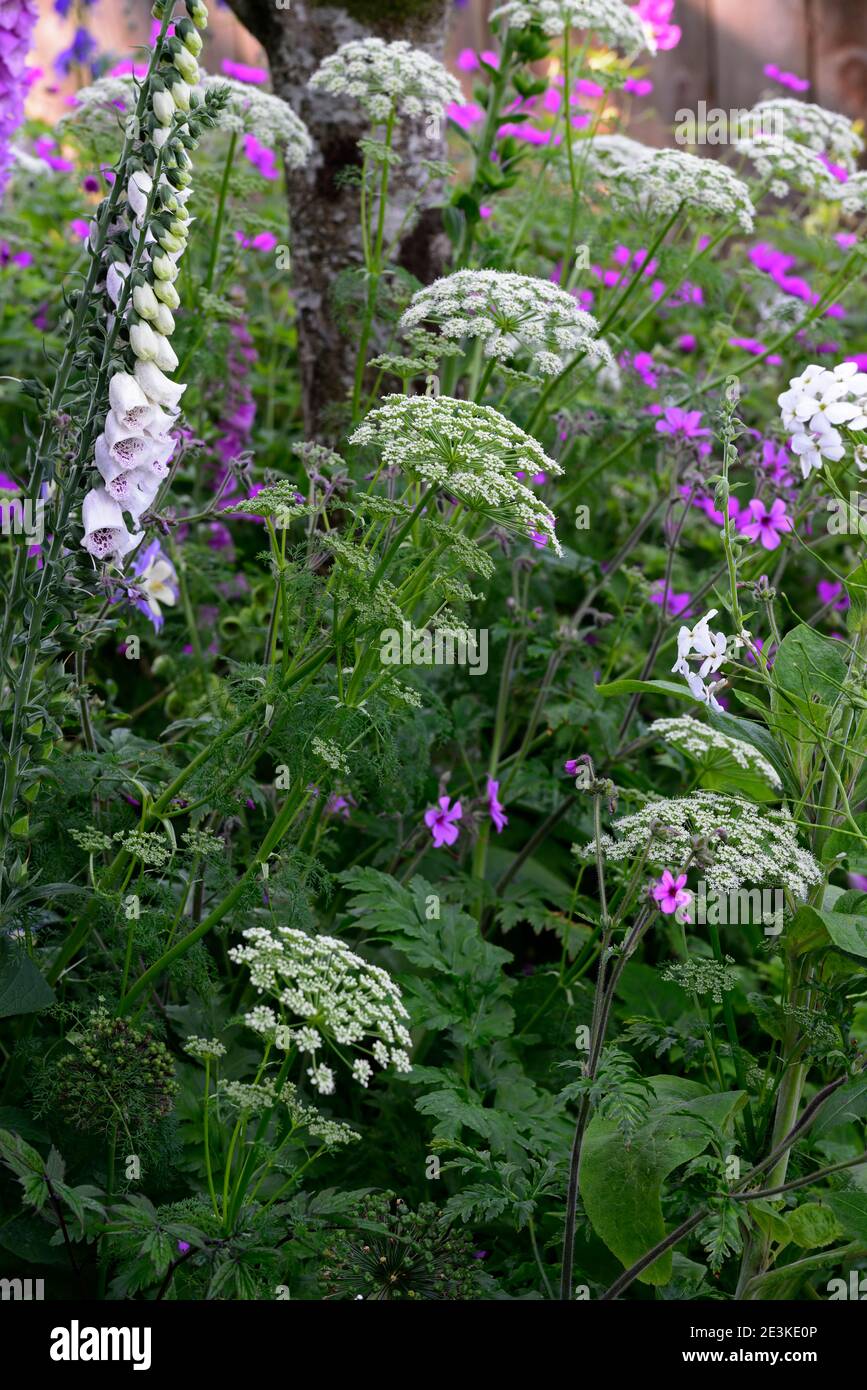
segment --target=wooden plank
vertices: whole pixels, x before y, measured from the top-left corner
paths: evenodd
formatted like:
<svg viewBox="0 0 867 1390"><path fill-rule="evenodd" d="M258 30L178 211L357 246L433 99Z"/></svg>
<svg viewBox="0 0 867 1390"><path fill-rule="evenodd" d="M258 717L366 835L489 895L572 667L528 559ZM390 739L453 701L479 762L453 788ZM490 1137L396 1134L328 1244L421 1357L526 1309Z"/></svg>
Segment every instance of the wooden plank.
<svg viewBox="0 0 867 1390"><path fill-rule="evenodd" d="M812 99L830 109L843 112L854 119L863 119L867 110L867 7L862 0L823 0L817 5L814 0L812 8L814 53L816 84Z"/></svg>

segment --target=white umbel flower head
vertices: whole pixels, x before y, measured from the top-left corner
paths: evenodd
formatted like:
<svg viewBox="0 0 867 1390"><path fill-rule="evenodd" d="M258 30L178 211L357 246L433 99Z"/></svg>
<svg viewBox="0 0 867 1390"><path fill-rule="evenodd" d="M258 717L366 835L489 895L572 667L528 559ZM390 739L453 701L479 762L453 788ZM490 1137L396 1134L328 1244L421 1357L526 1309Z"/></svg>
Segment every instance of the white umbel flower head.
<svg viewBox="0 0 867 1390"><path fill-rule="evenodd" d="M308 162L312 149L312 141L306 126L285 101L274 95L236 80L202 73L200 86L204 92L215 87L228 93L228 101L221 118L221 127L242 134L252 134L265 145L279 147L289 168L298 169Z"/></svg>
<svg viewBox="0 0 867 1390"><path fill-rule="evenodd" d="M792 191L811 195L826 201L838 201L847 185L840 185L813 150L786 137L759 134L738 140L735 147L737 153L750 161L762 179L771 179L770 190L775 197L786 197Z"/></svg>
<svg viewBox="0 0 867 1390"><path fill-rule="evenodd" d="M828 110L818 105L784 97L776 97L759 102L745 114L740 125L745 137L761 135L772 138L782 138L824 155L850 173L855 171L858 159L864 148L864 142L849 117Z"/></svg>
<svg viewBox="0 0 867 1390"><path fill-rule="evenodd" d="M700 870L711 892L728 893L744 886L780 888L803 900L810 885L820 881L823 873L812 855L798 844L797 824L785 809L767 810L744 798L699 789L682 798L660 798L650 802L639 811L613 823L613 836L603 834L599 843L606 860L623 860L639 856L649 845L649 864L661 867L685 863L693 851L695 839L699 837L711 862ZM585 858L595 854L595 841L578 852Z"/></svg>
<svg viewBox="0 0 867 1390"><path fill-rule="evenodd" d="M394 394L384 398L382 405L370 413L350 438L350 443L375 445L387 467L395 467L408 476L454 495L472 509L507 527L529 535L540 548L550 541L557 554L562 553L554 531L555 517L548 507L518 478L519 472L530 477L541 472L555 476L563 473L561 467L547 456L539 443L494 409L450 397L404 396Z"/></svg>
<svg viewBox="0 0 867 1390"><path fill-rule="evenodd" d="M589 356L611 361L611 353L606 343L598 338L598 321L579 308L574 297L548 280L493 270L461 270L417 291L400 321L405 331L427 323L437 324L443 337L450 340L480 339L485 356L506 362L515 359L551 376L557 374L573 354L581 349Z"/></svg>
<svg viewBox="0 0 867 1390"><path fill-rule="evenodd" d="M405 1050L412 1043L406 1024L408 1016L398 987L387 972L356 954L345 942L330 936L312 937L297 929L280 928L276 934L263 927L252 927L243 933L246 944L229 949L231 960L248 965L252 982L259 992L270 996L282 1018L295 1016L295 1023L275 1022L274 1035L277 1046L286 1050L294 1046L313 1059L308 1074L314 1087L325 1095L334 1091L334 1072L317 1058L321 1047L329 1046L342 1061L350 1058L356 1080L365 1085L369 1072L358 1066L368 1055L378 1059L382 1065L404 1070ZM254 1026L260 1034L269 1034L260 1010Z"/></svg>
<svg viewBox="0 0 867 1390"><path fill-rule="evenodd" d="M668 216L681 205L692 209L701 216L735 218L744 232L752 231L754 223L754 208L747 185L726 166L717 160L699 158L681 150L664 149L653 151L648 160L636 166L634 172L640 205L660 217Z"/></svg>
<svg viewBox="0 0 867 1390"><path fill-rule="evenodd" d="M656 49L652 31L623 0L510 0L489 15L491 21L504 19L509 27L516 30L536 28L551 37L559 37L570 29L588 30L609 46L631 55L644 50L654 53Z"/></svg>
<svg viewBox="0 0 867 1390"><path fill-rule="evenodd" d="M686 717L658 719L651 724L648 732L669 744L684 751L698 762L712 767L719 762L720 755L744 771L752 772L776 789L781 787L781 779L771 763L752 745L713 728L697 719Z"/></svg>
<svg viewBox="0 0 867 1390"><path fill-rule="evenodd" d="M463 100L460 85L444 66L430 55L402 40L390 43L376 37L348 41L326 58L311 78L309 85L315 90L338 96L348 96L357 100L373 123L386 122L393 110L397 119L440 116L447 104Z"/></svg>

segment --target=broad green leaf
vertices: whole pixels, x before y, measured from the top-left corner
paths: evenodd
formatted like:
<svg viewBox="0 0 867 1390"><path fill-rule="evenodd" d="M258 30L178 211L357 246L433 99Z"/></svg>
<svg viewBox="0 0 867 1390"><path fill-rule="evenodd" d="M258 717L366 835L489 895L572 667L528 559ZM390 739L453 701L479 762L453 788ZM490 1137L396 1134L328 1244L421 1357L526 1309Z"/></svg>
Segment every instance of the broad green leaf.
<svg viewBox="0 0 867 1390"><path fill-rule="evenodd" d="M824 863L830 863L838 854L846 853L848 867L852 872L861 873L867 872L867 813L861 813L853 817L862 833L862 838L858 837L849 825L841 827L831 833L824 847L823 857Z"/></svg>
<svg viewBox="0 0 867 1390"><path fill-rule="evenodd" d="M675 1169L704 1152L711 1140L713 1128L724 1129L745 1101L745 1092L709 1094L696 1082L662 1076L650 1078L658 1103L655 1114L634 1135L627 1149L615 1123L595 1116L586 1131L580 1181L581 1197L591 1225L626 1268L665 1238L666 1232L661 1203L663 1183ZM639 1276L641 1283L666 1285L672 1277L672 1254L669 1250Z"/></svg>
<svg viewBox="0 0 867 1390"><path fill-rule="evenodd" d="M846 1083L828 1098L819 1109L811 1126L811 1137L815 1139L821 1137L836 1128L867 1116L867 1077L859 1076Z"/></svg>
<svg viewBox="0 0 867 1390"><path fill-rule="evenodd" d="M778 774L785 789L792 794L797 794L797 788L784 751L765 727L757 722L724 711L718 712L711 710L708 716L709 724L720 732L749 744L762 754Z"/></svg>
<svg viewBox="0 0 867 1390"><path fill-rule="evenodd" d="M0 954L0 1018L35 1012L48 1007L54 1002L54 993L36 966L25 953L13 950L6 944Z"/></svg>
<svg viewBox="0 0 867 1390"><path fill-rule="evenodd" d="M677 683L665 680L642 680L626 678L596 686L597 693L603 696L615 696L642 693L661 695L679 699L694 704L696 700L686 683Z"/></svg>
<svg viewBox="0 0 867 1390"><path fill-rule="evenodd" d="M828 1193L826 1200L844 1231L851 1237L861 1242L865 1250L867 1250L867 1193L852 1188Z"/></svg>
<svg viewBox="0 0 867 1390"><path fill-rule="evenodd" d="M830 910L822 909L804 905L798 911L794 924L795 930L816 945L826 944L829 939L840 951L867 960L867 918ZM803 949L815 949L813 943Z"/></svg>
<svg viewBox="0 0 867 1390"><path fill-rule="evenodd" d="M818 703L830 707L836 700L847 675L846 662L839 642L818 633L806 624L800 624L786 634L779 648L771 672L774 686L808 705Z"/></svg>

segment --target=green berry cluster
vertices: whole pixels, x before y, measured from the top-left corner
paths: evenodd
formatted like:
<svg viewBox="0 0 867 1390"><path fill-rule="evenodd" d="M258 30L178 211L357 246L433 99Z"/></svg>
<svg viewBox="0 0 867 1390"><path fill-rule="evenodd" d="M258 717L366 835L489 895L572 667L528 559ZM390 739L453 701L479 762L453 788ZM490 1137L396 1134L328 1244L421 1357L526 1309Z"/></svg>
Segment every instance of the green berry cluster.
<svg viewBox="0 0 867 1390"><path fill-rule="evenodd" d="M469 1233L455 1229L443 1211L431 1203L423 1203L414 1211L391 1191L367 1195L359 1201L354 1214L358 1223L372 1223L384 1229L379 1231L344 1229L329 1241L321 1274L327 1298L345 1300L362 1298L370 1300L471 1300L480 1297L478 1264L474 1259Z"/></svg>
<svg viewBox="0 0 867 1390"><path fill-rule="evenodd" d="M170 1112L178 1089L171 1055L149 1028L140 1029L124 1019L112 1017L103 1005L90 1012L85 1024L66 1038L74 1047L50 1066L45 1079L46 1101L77 1129L88 1131L101 1131L122 1117L129 1134L142 1133Z"/></svg>

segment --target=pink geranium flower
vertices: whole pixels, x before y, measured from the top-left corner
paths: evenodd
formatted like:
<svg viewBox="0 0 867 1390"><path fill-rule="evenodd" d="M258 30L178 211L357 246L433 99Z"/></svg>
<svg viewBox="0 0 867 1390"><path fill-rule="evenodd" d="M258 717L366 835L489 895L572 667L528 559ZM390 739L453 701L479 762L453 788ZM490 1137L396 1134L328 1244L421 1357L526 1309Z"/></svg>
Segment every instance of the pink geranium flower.
<svg viewBox="0 0 867 1390"><path fill-rule="evenodd" d="M682 873L676 879L667 868L652 889L652 895L660 910L666 915L670 915L676 912L678 908L687 906L692 900L692 893L685 888L687 877L686 873Z"/></svg>
<svg viewBox="0 0 867 1390"><path fill-rule="evenodd" d="M760 542L765 549L772 550L779 546L781 534L792 529L793 523L786 513L785 503L782 498L777 498L769 510L761 499L753 498L738 518L738 528L742 535L754 542Z"/></svg>
<svg viewBox="0 0 867 1390"><path fill-rule="evenodd" d="M462 805L458 800L452 805L448 796L444 795L439 798L437 807L431 807L424 813L424 820L431 832L435 848L452 845L458 840L459 828L455 823L462 818Z"/></svg>
<svg viewBox="0 0 867 1390"><path fill-rule="evenodd" d="M488 777L486 789L489 813L498 834L500 833L508 823L508 818L505 814L504 809L498 798L499 782Z"/></svg>
<svg viewBox="0 0 867 1390"><path fill-rule="evenodd" d="M679 407L669 407L663 411L663 418L656 422L656 431L663 434L678 435L686 439L690 439L709 436L711 433L710 429L700 425L702 415L700 411L685 411Z"/></svg>

